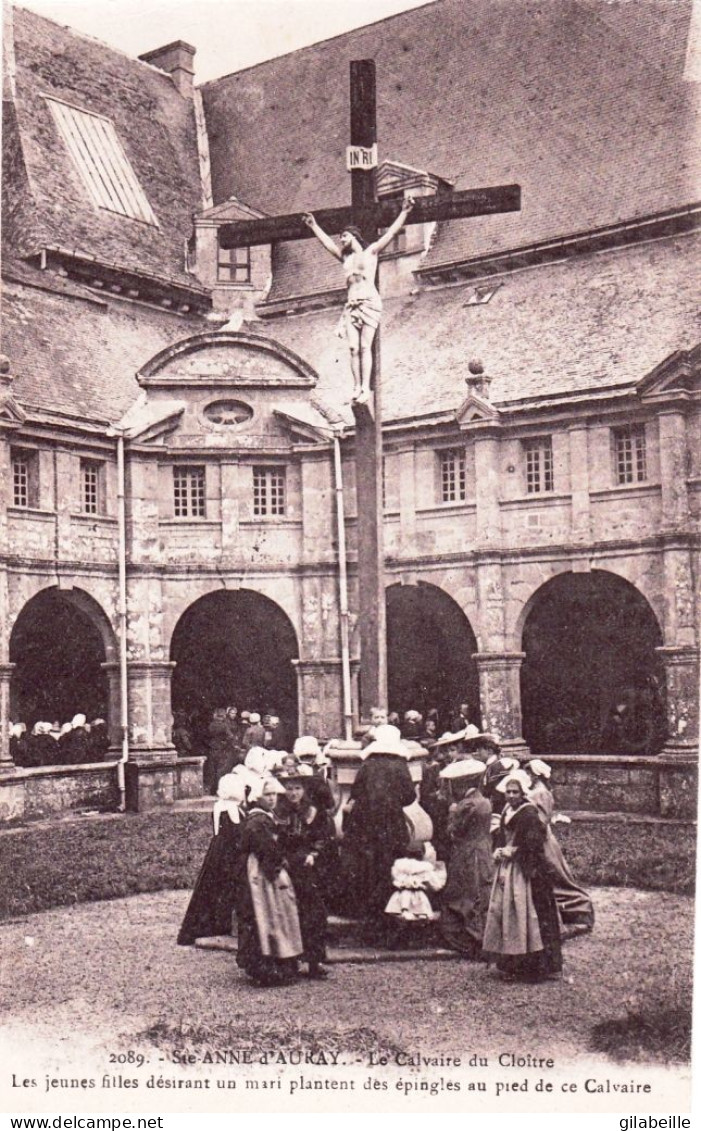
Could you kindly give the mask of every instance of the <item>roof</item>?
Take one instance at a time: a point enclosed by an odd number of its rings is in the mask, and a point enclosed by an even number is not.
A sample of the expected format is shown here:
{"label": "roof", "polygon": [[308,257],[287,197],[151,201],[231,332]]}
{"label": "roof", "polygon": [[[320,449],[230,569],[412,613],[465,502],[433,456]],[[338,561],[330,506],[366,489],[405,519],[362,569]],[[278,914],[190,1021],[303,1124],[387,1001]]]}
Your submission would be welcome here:
{"label": "roof", "polygon": [[[421,290],[408,296],[384,300],[381,351],[384,420],[391,421],[456,410],[465,398],[468,361],[480,359],[492,381],[489,400],[498,405],[559,394],[571,394],[633,385],[674,351],[690,348],[699,340],[699,316],[696,278],[701,234],[661,240],[601,254],[593,254],[496,277],[497,291],[484,305],[465,305],[475,290],[475,283]],[[333,334],[339,318],[339,307],[312,313],[269,319],[255,325],[258,333],[264,332],[311,362],[320,374],[315,396],[353,422],[349,404],[351,384],[346,344]]]}
{"label": "roof", "polygon": [[[148,64],[130,58],[101,43],[18,7],[6,25],[6,51],[14,50],[14,100],[6,109],[4,129],[7,152],[5,171],[5,240],[15,254],[27,256],[46,246],[61,246],[107,263],[148,272],[185,284],[195,282],[185,270],[185,242],[192,233],[192,214],[202,206],[194,106],[179,94],[171,78]],[[109,120],[158,224],[147,223],[96,206],[78,165],[70,153],[47,98]]]}
{"label": "roof", "polygon": [[155,354],[179,340],[201,332],[209,324],[200,319],[183,317],[144,305],[95,295],[74,283],[22,265],[10,264],[4,269],[3,292],[3,351],[9,358],[14,379],[13,394],[20,403],[70,417],[112,423],[118,421],[141,393],[135,374]]}
{"label": "roof", "polygon": [[[234,195],[270,215],[347,204],[351,194],[344,153],[348,140],[348,66],[351,59],[370,57],[377,61],[379,156],[406,163],[454,182],[457,189],[516,182],[523,186],[523,212],[442,224],[426,263],[442,265],[686,206],[698,198],[698,147],[701,134],[695,123],[697,85],[683,79],[692,0],[564,0],[543,4],[530,0],[441,0],[425,6],[203,85],[202,91],[210,141],[215,203]],[[337,285],[333,261],[314,243],[296,243],[276,248],[276,273],[271,299],[323,291]]]}

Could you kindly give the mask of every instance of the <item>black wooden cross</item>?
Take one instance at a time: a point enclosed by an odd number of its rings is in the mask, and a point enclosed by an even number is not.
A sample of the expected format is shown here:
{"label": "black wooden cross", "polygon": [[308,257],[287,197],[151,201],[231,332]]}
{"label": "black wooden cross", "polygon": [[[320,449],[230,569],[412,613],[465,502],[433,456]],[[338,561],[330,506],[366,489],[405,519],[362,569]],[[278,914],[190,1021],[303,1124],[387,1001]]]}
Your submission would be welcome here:
{"label": "black wooden cross", "polygon": [[[373,400],[367,405],[353,405],[356,422],[355,449],[358,526],[358,606],[360,634],[360,717],[368,721],[372,706],[387,707],[386,637],[382,489],[382,439],[380,335],[377,331],[373,345]],[[350,144],[359,158],[367,161],[366,167],[351,167],[351,207],[313,210],[318,224],[328,234],[339,234],[352,224],[360,229],[367,243],[375,241],[380,231],[388,228],[400,211],[401,201],[376,199],[373,150],[377,143],[375,61],[357,60],[350,63]],[[407,224],[423,223],[520,210],[520,187],[514,184],[416,197]],[[312,238],[313,233],[303,220],[303,212],[294,214],[225,224],[219,228],[219,246],[228,249]]]}

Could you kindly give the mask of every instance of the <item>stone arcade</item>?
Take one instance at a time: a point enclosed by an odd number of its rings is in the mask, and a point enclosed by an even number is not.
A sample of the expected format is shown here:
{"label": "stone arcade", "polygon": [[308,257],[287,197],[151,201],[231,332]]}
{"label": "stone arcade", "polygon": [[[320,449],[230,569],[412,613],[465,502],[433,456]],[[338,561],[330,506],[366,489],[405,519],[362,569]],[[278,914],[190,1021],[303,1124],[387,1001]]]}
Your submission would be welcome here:
{"label": "stone arcade", "polygon": [[[414,224],[383,258],[383,526],[390,704],[400,710],[462,703],[512,751],[549,757],[561,807],[689,817],[694,812],[698,698],[698,540],[700,484],[699,350],[693,293],[698,246],[687,47],[691,5],[591,5],[547,6],[535,27],[525,4],[440,2],[195,88],[192,48],[178,41],[137,61],[19,8],[5,21],[3,362],[0,374],[0,806],[4,820],[119,802],[117,758],[128,751],[127,802],[142,809],[201,791],[201,760],[176,758],[171,741],[172,710],[260,700],[276,704],[291,729],[327,737],[344,733],[337,510],[339,453],[347,540],[353,709],[358,705],[358,522],[354,475],[355,421],[348,402],[345,350],[332,336],[341,298],[334,273],[310,241],[226,249],[217,237],[225,225],[346,200],[347,76],[350,59],[376,58],[381,156],[375,183],[380,203],[410,192],[427,197],[518,180],[524,189],[521,214]],[[94,767],[19,769],[8,760],[7,721],[67,717],[79,710],[107,716],[115,760]],[[606,745],[606,719],[621,696],[653,706],[654,723],[614,754]],[[115,144],[100,152],[105,181],[93,176],[98,130]],[[565,61],[552,46],[564,32],[575,49]],[[125,602],[119,588],[123,529]],[[123,689],[128,730],[121,733]]]}

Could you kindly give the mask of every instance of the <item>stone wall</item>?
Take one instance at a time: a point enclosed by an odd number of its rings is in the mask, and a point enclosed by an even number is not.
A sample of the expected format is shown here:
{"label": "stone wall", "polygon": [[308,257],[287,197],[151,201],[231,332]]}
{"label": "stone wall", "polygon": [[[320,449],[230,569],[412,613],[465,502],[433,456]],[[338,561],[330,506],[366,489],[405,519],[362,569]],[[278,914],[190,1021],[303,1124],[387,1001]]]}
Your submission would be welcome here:
{"label": "stone wall", "polygon": [[[0,776],[0,822],[45,819],[83,810],[115,811],[120,807],[119,762],[107,762],[99,764],[5,770]],[[142,811],[170,804],[177,800],[202,797],[202,758],[185,758],[166,765],[149,766],[144,779],[139,783],[140,767],[129,763],[127,767],[127,809]]]}

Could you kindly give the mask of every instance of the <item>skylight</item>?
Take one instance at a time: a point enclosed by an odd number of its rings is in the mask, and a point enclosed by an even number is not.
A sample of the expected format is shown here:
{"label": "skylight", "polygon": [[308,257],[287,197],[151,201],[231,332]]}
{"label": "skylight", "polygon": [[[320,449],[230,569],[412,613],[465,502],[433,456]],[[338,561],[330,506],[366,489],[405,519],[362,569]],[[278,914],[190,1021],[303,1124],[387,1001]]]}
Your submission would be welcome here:
{"label": "skylight", "polygon": [[158,222],[121,144],[112,122],[106,118],[71,106],[53,99],[47,98],[62,137],[93,201],[98,207],[131,219],[158,226]]}

